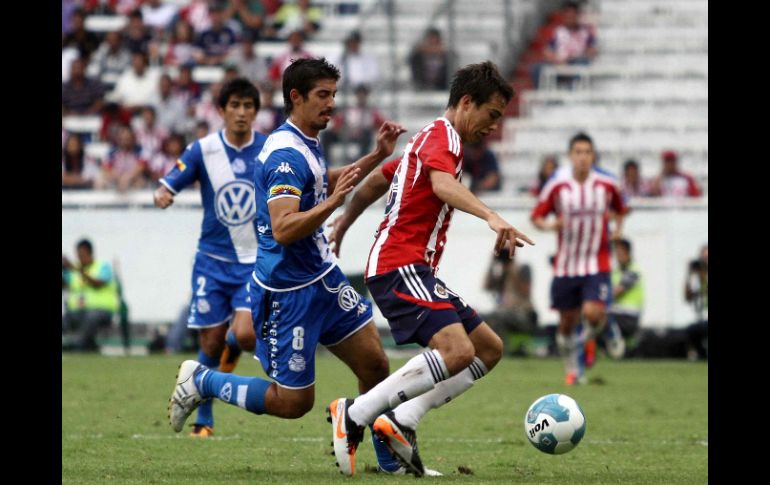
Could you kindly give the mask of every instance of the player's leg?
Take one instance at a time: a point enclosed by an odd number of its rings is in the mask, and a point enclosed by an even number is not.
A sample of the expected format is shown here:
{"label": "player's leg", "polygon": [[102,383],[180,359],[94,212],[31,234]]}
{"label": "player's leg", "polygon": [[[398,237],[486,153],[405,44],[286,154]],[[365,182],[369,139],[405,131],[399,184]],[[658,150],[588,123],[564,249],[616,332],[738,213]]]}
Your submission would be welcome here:
{"label": "player's leg", "polygon": [[551,287],[551,306],[559,312],[559,322],[556,334],[556,342],[558,351],[564,362],[566,375],[566,384],[571,385],[577,383],[583,376],[582,362],[581,357],[582,349],[579,345],[579,339],[575,332],[575,328],[580,319],[581,303],[581,291],[579,277],[554,277]]}
{"label": "player's leg", "polygon": [[605,310],[610,303],[610,273],[599,273],[582,277],[581,290],[582,312],[584,323],[581,335],[577,336],[583,341],[584,349],[584,362],[587,367],[591,367],[595,359],[596,347],[596,338],[604,329],[607,319]]}
{"label": "player's leg", "polygon": [[[225,337],[224,345],[220,359],[219,370],[223,372],[232,372],[236,367],[243,350],[249,351],[253,351],[255,346],[255,339],[252,321],[249,295],[250,289],[250,283],[248,282],[235,288],[232,298],[231,303],[234,313],[234,317]],[[243,338],[243,347],[238,338],[240,334]],[[250,272],[247,277],[251,278]]]}

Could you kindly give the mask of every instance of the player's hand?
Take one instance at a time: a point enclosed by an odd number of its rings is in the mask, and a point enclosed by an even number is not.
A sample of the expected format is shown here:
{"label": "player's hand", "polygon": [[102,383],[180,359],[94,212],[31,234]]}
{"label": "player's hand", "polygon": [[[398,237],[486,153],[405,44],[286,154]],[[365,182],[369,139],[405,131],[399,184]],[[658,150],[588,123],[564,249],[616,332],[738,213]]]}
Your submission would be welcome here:
{"label": "player's hand", "polygon": [[390,156],[394,150],[398,137],[407,131],[401,124],[390,121],[385,121],[380,127],[377,135],[375,153],[380,157],[384,158]]}
{"label": "player's hand", "polygon": [[510,258],[513,259],[516,247],[524,247],[523,241],[534,246],[534,242],[527,236],[518,230],[503,219],[497,213],[493,213],[491,217],[487,221],[490,228],[497,233],[497,237],[494,248],[494,253],[497,257],[504,246],[508,243]]}
{"label": "player's hand", "polygon": [[616,242],[622,239],[622,234],[621,232],[616,230],[617,231],[613,231],[610,237],[610,241],[612,242]]}
{"label": "player's hand", "polygon": [[561,230],[564,225],[564,221],[563,216],[559,215],[554,221],[551,227],[552,230],[557,232]]}
{"label": "player's hand", "polygon": [[165,186],[161,185],[153,194],[154,204],[157,207],[164,209],[168,207],[173,204],[174,200],[174,196]]}
{"label": "player's hand", "polygon": [[334,191],[326,200],[335,208],[339,207],[344,204],[345,196],[352,191],[358,178],[360,175],[361,169],[355,166],[355,164],[351,164],[345,167],[344,167],[337,179]]}
{"label": "player's hand", "polygon": [[340,252],[342,241],[349,227],[344,216],[339,216],[333,221],[328,223],[327,226],[332,228],[328,240],[333,253],[338,257],[340,256]]}

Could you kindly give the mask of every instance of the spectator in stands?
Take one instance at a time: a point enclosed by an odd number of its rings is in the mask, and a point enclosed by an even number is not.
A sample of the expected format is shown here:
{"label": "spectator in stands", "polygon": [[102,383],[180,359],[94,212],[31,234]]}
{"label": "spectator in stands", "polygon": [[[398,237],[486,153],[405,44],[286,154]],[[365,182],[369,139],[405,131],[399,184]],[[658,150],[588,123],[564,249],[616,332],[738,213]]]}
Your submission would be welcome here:
{"label": "spectator in stands", "polygon": [[166,65],[179,66],[195,62],[196,51],[200,50],[194,45],[194,32],[191,24],[183,19],[179,19],[174,26],[172,35],[163,62]]}
{"label": "spectator in stands", "polygon": [[541,162],[540,168],[536,177],[530,184],[527,190],[529,193],[537,197],[546,183],[556,172],[559,166],[557,156],[551,154],[544,157]]}
{"label": "spectator in stands", "polygon": [[124,41],[127,48],[133,53],[142,53],[149,55],[150,51],[149,46],[152,39],[152,34],[144,23],[141,10],[134,10],[129,14],[128,23],[124,30]]}
{"label": "spectator in stands", "polygon": [[[62,287],[69,291],[64,319],[62,323],[62,350],[89,351],[97,351],[98,347],[96,340],[99,330],[109,328],[115,313],[119,310],[120,300],[116,281],[110,263],[93,257],[93,245],[89,240],[83,239],[77,243],[76,248],[79,264],[73,264],[66,256],[62,255]],[[73,340],[65,340],[65,334],[73,333]]]}
{"label": "spectator in stands", "polygon": [[[597,54],[595,34],[593,28],[580,22],[580,5],[573,1],[567,1],[562,10],[562,24],[555,29],[552,37],[544,48],[543,53],[544,64],[563,65],[586,65],[591,63]],[[536,64],[533,70],[533,81],[538,87],[541,68],[543,64]],[[561,82],[571,82],[574,77],[565,75],[562,79],[557,79]]]}
{"label": "spectator in stands", "polygon": [[70,80],[62,85],[62,115],[85,115],[98,114],[103,107],[104,87],[100,81],[85,77],[85,62],[82,58],[77,58],[72,61],[70,68]]}
{"label": "spectator in stands", "polygon": [[688,266],[687,279],[685,285],[685,300],[692,304],[696,315],[696,322],[687,327],[686,331],[690,350],[691,358],[708,358],[708,244],[701,248],[698,258],[690,262]]}
{"label": "spectator in stands", "polygon": [[641,177],[639,164],[636,160],[630,159],[623,164],[623,175],[620,182],[621,192],[626,198],[633,197],[645,197],[650,195],[650,188],[648,183]]}
{"label": "spectator in stands", "polygon": [[267,36],[280,39],[286,39],[294,32],[298,30],[302,32],[306,38],[312,37],[312,35],[320,29],[322,17],[321,9],[310,5],[310,0],[297,0],[293,2],[287,1],[283,3],[274,16],[272,26],[267,29]]}
{"label": "spectator in stands", "polygon": [[162,149],[150,159],[148,166],[148,171],[152,182],[156,182],[170,171],[184,151],[185,147],[185,139],[181,134],[173,133],[164,140],[162,145]]}
{"label": "spectator in stands", "polygon": [[288,50],[274,58],[270,66],[269,78],[279,90],[281,87],[281,81],[284,70],[290,65],[293,60],[301,58],[311,58],[315,56],[304,49],[305,34],[300,30],[296,30],[290,34],[287,40],[288,46]]}
{"label": "spectator in stands", "polygon": [[147,55],[141,52],[133,52],[131,63],[131,69],[127,69],[119,78],[113,91],[107,95],[108,100],[119,103],[126,109],[133,113],[137,112],[141,107],[151,104],[158,96],[159,84],[161,73],[160,69],[156,67],[148,67]]}
{"label": "spectator in stands", "polygon": [[266,58],[258,56],[255,50],[256,46],[254,40],[251,35],[245,34],[241,39],[239,46],[232,48],[224,62],[226,66],[237,66],[242,76],[254,83],[260,84],[267,80],[270,66],[269,62]]}
{"label": "spectator in stands", "polygon": [[140,117],[136,117],[132,120],[131,125],[134,131],[136,139],[141,148],[141,157],[147,161],[151,160],[160,152],[163,142],[168,137],[169,132],[157,124],[156,119],[156,110],[151,106],[144,106],[140,111]]}
{"label": "spectator in stands", "polygon": [[265,82],[259,85],[260,99],[260,109],[256,117],[253,129],[261,133],[270,133],[285,121],[285,116],[283,108],[275,105],[274,103],[275,89],[271,82]]}
{"label": "spectator in stands", "polygon": [[264,25],[265,15],[265,10],[261,0],[230,0],[224,12],[225,19],[235,21],[239,27],[241,36],[250,38],[256,40],[260,39],[260,31]]}
{"label": "spectator in stands", "polygon": [[501,176],[497,159],[494,153],[487,146],[483,140],[476,143],[466,143],[464,149],[463,172],[471,177],[470,191],[476,194],[489,191],[499,191],[501,187]]}
{"label": "spectator in stands", "polygon": [[694,197],[698,197],[702,195],[701,189],[693,176],[679,170],[678,165],[678,154],[670,149],[662,152],[661,156],[662,164],[661,173],[650,182],[650,195],[672,198]]}
{"label": "spectator in stands", "polygon": [[503,249],[498,256],[493,256],[484,281],[484,290],[492,293],[495,299],[495,310],[484,316],[484,320],[495,330],[505,343],[509,334],[513,332],[520,332],[531,333],[538,325],[538,316],[531,299],[532,293],[532,278],[530,265],[518,265],[510,257],[508,249]]}
{"label": "spectator in stands", "polygon": [[84,149],[83,142],[77,134],[68,134],[62,152],[62,190],[69,189],[89,189],[93,188],[94,182],[99,173],[99,168],[97,164],[91,157],[86,157]]}
{"label": "spectator in stands", "polygon": [[94,54],[89,65],[88,70],[89,74],[94,77],[99,78],[103,83],[112,87],[122,72],[127,69],[131,62],[131,53],[123,44],[123,40],[119,32],[115,31],[111,31],[106,33],[104,40],[100,45]]}
{"label": "spectator in stands", "polygon": [[153,100],[152,104],[157,115],[157,125],[168,132],[185,133],[192,131],[189,118],[187,115],[187,103],[184,94],[174,92],[171,78],[168,74],[164,74],[160,77],[158,96]]}
{"label": "spectator in stands", "polygon": [[130,125],[131,117],[131,113],[127,110],[122,108],[119,104],[112,102],[107,102],[102,112],[102,125],[100,129],[100,138],[112,144],[117,144],[119,132],[123,125]]}
{"label": "spectator in stands", "polygon": [[62,0],[62,36],[71,32],[73,28],[73,22],[72,18],[73,14],[79,7],[79,1],[75,0]]}
{"label": "spectator in stands", "polygon": [[362,38],[359,31],[354,31],[345,39],[344,48],[341,54],[330,58],[330,62],[340,69],[341,75],[341,84],[350,86],[351,87],[365,85],[371,90],[379,80],[379,68],[377,60],[374,56],[361,52],[361,46]]}
{"label": "spectator in stands", "polygon": [[143,188],[146,184],[145,173],[147,166],[147,161],[141,157],[141,148],[136,142],[135,136],[130,126],[124,124],[119,131],[117,146],[113,147],[102,166],[101,176],[96,185],[98,189],[115,188],[120,192],[124,192],[130,189],[136,189]]}
{"label": "spectator in stands", "polygon": [[199,34],[210,28],[211,24],[208,11],[209,7],[209,0],[191,0],[187,5],[180,10],[179,15],[180,18],[188,22],[193,28],[195,33]]}
{"label": "spectator in stands", "polygon": [[429,28],[420,42],[414,46],[409,56],[409,63],[413,80],[417,89],[426,90],[443,90],[448,89],[448,78],[451,53],[443,43],[440,31],[436,28]]}
{"label": "spectator in stands", "polygon": [[72,30],[64,36],[63,47],[67,47],[71,46],[76,47],[79,52],[81,58],[88,60],[91,55],[99,47],[99,38],[92,32],[85,29],[85,21],[86,15],[83,9],[79,8],[73,11],[71,18]]}
{"label": "spectator in stands", "polygon": [[179,69],[178,77],[175,84],[175,92],[184,98],[186,103],[189,105],[194,105],[200,99],[201,93],[201,87],[193,78],[193,64],[184,64]]}
{"label": "spectator in stands", "polygon": [[203,120],[198,120],[195,125],[194,138],[197,140],[202,138],[208,135],[210,131],[209,125],[207,121]]}
{"label": "spectator in stands", "polygon": [[154,38],[161,39],[165,37],[165,33],[170,29],[173,20],[176,16],[179,7],[175,3],[169,2],[161,2],[161,0],[145,0],[141,7],[141,11],[144,23],[154,32]]}
{"label": "spectator in stands", "polygon": [[224,126],[224,121],[218,110],[219,106],[218,101],[219,94],[223,85],[223,82],[215,82],[210,85],[208,90],[202,95],[200,102],[195,105],[194,111],[196,120],[205,120],[209,127],[210,132],[221,130]]}
{"label": "spectator in stands", "polygon": [[221,65],[229,50],[236,42],[236,34],[230,27],[225,24],[226,20],[223,5],[216,3],[209,4],[209,14],[211,22],[211,27],[201,33],[196,41],[196,46],[200,49],[197,52],[197,63],[205,65]]}
{"label": "spectator in stands", "polygon": [[[368,99],[369,90],[364,84],[355,88],[355,104],[336,111],[331,128],[321,132],[321,138],[324,148],[325,155],[331,165],[339,166],[351,163],[367,154],[370,150],[374,136],[386,119],[378,109],[369,105]],[[335,160],[331,147],[337,144],[342,144],[344,148],[343,160]],[[355,153],[349,153],[347,149],[348,144],[355,146]]]}

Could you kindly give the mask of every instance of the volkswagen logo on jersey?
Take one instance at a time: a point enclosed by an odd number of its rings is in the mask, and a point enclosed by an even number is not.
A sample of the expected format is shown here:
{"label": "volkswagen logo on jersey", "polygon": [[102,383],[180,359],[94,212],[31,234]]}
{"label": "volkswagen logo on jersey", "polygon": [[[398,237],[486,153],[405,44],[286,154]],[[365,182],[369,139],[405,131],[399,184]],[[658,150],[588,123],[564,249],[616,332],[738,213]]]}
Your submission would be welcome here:
{"label": "volkswagen logo on jersey", "polygon": [[244,180],[236,180],[223,185],[217,192],[215,198],[215,209],[217,218],[221,223],[231,226],[238,226],[252,221],[256,214],[255,192],[253,184]]}
{"label": "volkswagen logo on jersey", "polygon": [[237,158],[232,162],[231,167],[232,169],[235,174],[242,174],[246,172],[247,168],[245,161],[239,158]]}

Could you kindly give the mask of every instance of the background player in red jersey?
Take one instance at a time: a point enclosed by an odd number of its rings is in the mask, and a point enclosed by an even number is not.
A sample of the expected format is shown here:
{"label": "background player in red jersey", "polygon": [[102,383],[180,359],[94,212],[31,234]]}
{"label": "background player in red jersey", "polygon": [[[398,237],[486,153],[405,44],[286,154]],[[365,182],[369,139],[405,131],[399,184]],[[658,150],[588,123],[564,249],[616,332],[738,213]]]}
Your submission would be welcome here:
{"label": "background player in red jersey", "polygon": [[397,344],[414,342],[431,349],[413,358],[371,390],[355,399],[339,398],[330,404],[336,458],[342,471],[351,474],[355,453],[365,425],[373,423],[375,431],[407,469],[419,476],[425,473],[417,448],[415,429],[425,412],[448,402],[468,389],[496,365],[502,354],[502,341],[474,310],[436,276],[453,210],[457,208],[485,220],[498,237],[493,248],[496,254],[508,246],[512,257],[516,247],[532,241],[484,204],[461,183],[463,152],[463,143],[479,141],[498,127],[498,122],[514,92],[491,61],[467,66],[457,72],[451,86],[448,107],[444,114],[411,138],[402,157],[376,169],[356,194],[343,215],[334,224],[335,230],[331,237],[337,253],[345,232],[361,212],[390,188],[385,217],[379,227],[366,268],[367,286],[389,324]]}
{"label": "background player in red jersey", "polygon": [[[541,230],[558,231],[557,253],[554,259],[554,278],[551,288],[552,307],[559,311],[560,319],[556,338],[559,351],[565,360],[567,385],[585,382],[584,369],[581,353],[584,342],[592,340],[600,333],[606,322],[606,307],[611,303],[610,272],[610,240],[618,240],[621,236],[623,219],[628,210],[615,179],[592,169],[595,153],[592,138],[580,132],[569,141],[569,154],[573,170],[570,176],[552,178],[543,188],[536,206],[531,213],[532,222]],[[574,330],[581,318],[581,313],[587,322],[581,335],[575,335]],[[614,219],[615,226],[611,237],[609,231],[610,218]],[[550,212],[557,217],[551,221],[545,221]]]}

